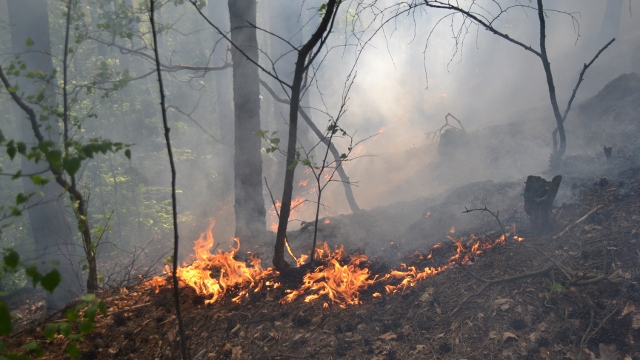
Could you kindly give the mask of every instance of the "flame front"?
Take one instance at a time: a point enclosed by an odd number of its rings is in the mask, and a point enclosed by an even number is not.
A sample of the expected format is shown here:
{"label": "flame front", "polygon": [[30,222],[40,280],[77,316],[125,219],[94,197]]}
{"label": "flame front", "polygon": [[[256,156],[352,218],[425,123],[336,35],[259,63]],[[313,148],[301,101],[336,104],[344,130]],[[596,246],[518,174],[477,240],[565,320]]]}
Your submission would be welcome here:
{"label": "flame front", "polygon": [[344,246],[339,247],[332,253],[325,242],[323,248],[317,249],[317,259],[327,264],[318,266],[313,273],[306,274],[303,279],[303,285],[297,290],[287,290],[288,294],[280,302],[285,303],[291,302],[301,295],[305,295],[304,301],[309,302],[317,299],[325,295],[333,302],[337,303],[342,307],[349,305],[361,304],[359,297],[361,291],[362,291],[375,282],[375,278],[372,278],[368,268],[361,268],[360,264],[368,259],[365,255],[354,255],[350,257],[349,263],[345,265],[341,265],[339,261],[344,259]]}
{"label": "flame front", "polygon": [[[302,283],[297,289],[287,290],[280,303],[289,303],[301,297],[307,302],[325,298],[325,307],[331,302],[343,307],[362,303],[361,294],[372,285],[376,284],[385,288],[387,294],[395,294],[415,285],[420,281],[437,274],[453,266],[467,263],[487,249],[506,243],[505,234],[494,240],[472,236],[466,241],[447,236],[453,242],[449,245],[441,243],[434,245],[427,256],[417,251],[410,256],[414,265],[402,264],[401,269],[391,270],[385,274],[373,275],[367,266],[367,256],[358,254],[347,255],[343,246],[338,247],[332,252],[326,243],[316,250],[315,262],[319,265],[311,272],[303,276]],[[270,289],[282,286],[276,281],[277,271],[270,267],[263,270],[260,259],[252,255],[248,262],[236,260],[235,256],[240,248],[240,239],[235,239],[236,247],[227,252],[219,250],[217,254],[210,253],[214,243],[212,232],[214,221],[195,243],[194,254],[195,260],[192,264],[177,268],[178,279],[193,288],[200,295],[211,297],[204,302],[209,304],[219,301],[227,294],[233,294],[232,301],[239,303],[253,292],[257,293],[263,289]],[[146,283],[157,288],[169,285],[166,278],[156,277]],[[287,244],[287,249],[300,267],[305,261],[308,255],[295,256]],[[377,292],[370,295],[373,300],[383,295]],[[513,241],[520,242],[525,239],[517,236],[512,236]],[[435,258],[440,258],[444,263],[438,265]],[[435,265],[423,267],[417,265],[426,263]],[[450,258],[441,259],[444,252]],[[168,266],[165,271],[170,274]]]}
{"label": "flame front", "polygon": [[260,259],[252,256],[249,266],[246,262],[234,260],[234,256],[240,247],[240,240],[236,238],[237,247],[228,252],[219,250],[217,255],[210,252],[214,242],[212,231],[215,222],[212,222],[206,232],[202,233],[200,237],[195,243],[194,249],[196,260],[190,265],[177,268],[177,275],[179,279],[196,290],[199,295],[210,296],[212,297],[204,302],[208,304],[216,302],[232,289],[238,289],[237,295],[233,298],[233,302],[239,302],[248,295],[250,290],[259,291],[263,286],[268,285],[275,287],[277,283],[265,281],[273,274],[273,268],[262,269]]}

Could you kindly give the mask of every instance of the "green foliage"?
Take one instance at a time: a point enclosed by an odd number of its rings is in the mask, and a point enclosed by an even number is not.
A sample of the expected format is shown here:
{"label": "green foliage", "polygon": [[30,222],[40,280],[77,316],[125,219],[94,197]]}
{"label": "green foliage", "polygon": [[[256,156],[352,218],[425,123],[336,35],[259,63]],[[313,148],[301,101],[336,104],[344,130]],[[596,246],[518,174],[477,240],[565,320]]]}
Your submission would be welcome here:
{"label": "green foliage", "polygon": [[255,133],[255,134],[269,144],[269,147],[265,148],[264,149],[267,154],[272,153],[278,150],[279,150],[280,138],[273,137],[277,134],[277,131],[273,131],[270,133],[266,130],[260,130]]}
{"label": "green foliage", "polygon": [[77,346],[77,343],[84,340],[83,335],[93,332],[96,317],[98,312],[104,316],[107,314],[106,305],[103,301],[96,299],[95,295],[91,294],[87,294],[81,298],[82,302],[75,307],[67,310],[66,315],[66,320],[60,322],[47,324],[43,329],[43,334],[47,339],[52,340],[59,334],[70,340],[69,344],[65,348],[66,353],[72,357],[79,357],[81,354]]}
{"label": "green foliage", "polygon": [[[65,321],[47,324],[43,328],[43,334],[48,340],[52,340],[59,334],[70,340],[65,349],[67,355],[78,358],[81,354],[76,343],[83,341],[83,335],[93,332],[97,314],[99,313],[105,316],[107,312],[106,305],[103,301],[97,299],[95,295],[89,294],[81,298],[81,303],[75,307],[67,310]],[[3,249],[3,260],[0,268],[0,281],[4,278],[5,274],[17,272],[22,268],[32,281],[34,287],[39,284],[47,291],[53,292],[60,282],[61,276],[57,269],[53,269],[45,274],[40,273],[35,265],[27,266],[21,263],[19,254],[14,249]],[[8,306],[5,302],[0,301],[0,336],[9,336],[13,330],[12,320]],[[0,341],[0,359],[30,359],[30,357],[14,352],[8,352],[5,344]],[[42,356],[44,352],[37,341],[33,341],[24,345],[24,349],[37,356]]]}

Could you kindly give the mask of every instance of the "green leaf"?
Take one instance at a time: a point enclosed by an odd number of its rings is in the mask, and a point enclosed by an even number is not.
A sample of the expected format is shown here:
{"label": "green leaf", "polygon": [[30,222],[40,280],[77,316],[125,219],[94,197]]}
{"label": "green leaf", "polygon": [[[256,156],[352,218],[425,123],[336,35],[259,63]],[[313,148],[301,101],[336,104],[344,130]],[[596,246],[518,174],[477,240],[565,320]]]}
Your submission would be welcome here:
{"label": "green leaf", "polygon": [[0,335],[4,336],[9,335],[12,331],[12,325],[10,313],[6,303],[0,301]]}
{"label": "green leaf", "polygon": [[13,160],[17,152],[17,150],[14,144],[14,141],[12,140],[7,143],[6,148],[7,148],[6,151],[9,156],[11,160]]}
{"label": "green leaf", "polygon": [[12,216],[16,217],[21,216],[22,212],[21,210],[16,207],[11,207],[11,209],[10,211]]}
{"label": "green leaf", "polygon": [[17,149],[17,150],[20,154],[25,155],[26,153],[26,146],[24,142],[19,141],[19,142],[16,143]]}
{"label": "green leaf", "polygon": [[52,168],[55,164],[57,168],[58,167],[62,160],[62,152],[59,150],[50,150],[52,151],[47,151],[45,152],[47,159],[52,166]]}
{"label": "green leaf", "polygon": [[127,32],[126,34],[126,38],[130,40],[131,40],[133,36],[133,32]]}
{"label": "green leaf", "polygon": [[36,185],[42,186],[48,183],[49,181],[49,179],[45,177],[43,177],[39,175],[33,175],[31,176],[30,177],[31,181]]}
{"label": "green leaf", "polygon": [[44,276],[43,276],[41,280],[41,284],[43,288],[51,293],[53,292],[60,282],[61,280],[61,276],[58,270],[57,269],[53,269]]}
{"label": "green leaf", "polygon": [[81,160],[77,157],[71,157],[73,158],[68,158],[64,159],[63,163],[63,167],[66,172],[71,176],[74,176],[80,168],[81,166]]}
{"label": "green leaf", "polygon": [[83,316],[85,318],[92,321],[94,320],[98,309],[98,303],[95,303],[92,305],[84,311]]}
{"label": "green leaf", "polygon": [[565,287],[558,283],[555,283],[552,285],[551,292],[564,292],[566,291]]}
{"label": "green leaf", "polygon": [[108,315],[107,314],[106,302],[100,301],[98,306],[100,313],[104,316]]}
{"label": "green leaf", "polygon": [[19,205],[27,202],[30,197],[22,193],[19,193],[16,197],[16,205]]}
{"label": "green leaf", "polygon": [[25,41],[25,45],[28,47],[30,47],[34,45],[35,43],[29,36]]}
{"label": "green leaf", "polygon": [[73,309],[68,309],[66,314],[67,320],[71,323],[72,323],[76,321],[78,317],[78,313]]}
{"label": "green leaf", "polygon": [[68,322],[60,322],[59,325],[60,334],[61,334],[66,337],[67,337],[72,333],[72,329]]}
{"label": "green leaf", "polygon": [[9,249],[7,253],[5,254],[4,259],[5,266],[9,267],[10,269],[14,269],[19,265],[20,257],[18,253],[15,250]]}
{"label": "green leaf", "polygon": [[78,325],[78,329],[84,334],[88,334],[94,331],[94,322],[92,319],[88,319],[82,322]]}
{"label": "green leaf", "polygon": [[42,277],[42,276],[39,272],[35,266],[30,266],[25,269],[25,271],[26,275],[31,278],[33,283],[33,287],[35,287],[40,281]]}
{"label": "green leaf", "polygon": [[130,160],[131,160],[131,151],[130,149],[126,149],[124,153],[126,157]]}
{"label": "green leaf", "polygon": [[294,159],[292,163],[292,164],[287,167],[288,170],[295,170],[295,167],[296,169],[298,163],[298,159]]}
{"label": "green leaf", "polygon": [[6,142],[6,139],[1,129],[0,130],[0,143],[4,142],[5,140]]}
{"label": "green leaf", "polygon": [[13,180],[20,178],[22,176],[22,172],[20,169],[19,171],[15,173],[12,177],[12,181]]}
{"label": "green leaf", "polygon": [[45,326],[43,330],[43,334],[47,339],[52,340],[55,338],[59,325],[55,323],[50,323]]}
{"label": "green leaf", "polygon": [[92,302],[96,299],[96,295],[94,294],[86,294],[81,297],[81,299],[82,301],[87,302]]}
{"label": "green leaf", "polygon": [[15,93],[19,90],[19,86],[17,84],[13,86],[12,86],[7,89],[9,93]]}
{"label": "green leaf", "polygon": [[27,350],[34,350],[38,348],[38,343],[36,341],[32,341],[28,343],[24,345],[23,344],[23,348]]}
{"label": "green leaf", "polygon": [[68,338],[74,341],[82,341],[83,339],[83,335],[81,334],[70,334]]}
{"label": "green leaf", "polygon": [[65,351],[70,357],[75,358],[80,357],[81,355],[81,353],[77,346],[75,342],[71,342],[66,346]]}

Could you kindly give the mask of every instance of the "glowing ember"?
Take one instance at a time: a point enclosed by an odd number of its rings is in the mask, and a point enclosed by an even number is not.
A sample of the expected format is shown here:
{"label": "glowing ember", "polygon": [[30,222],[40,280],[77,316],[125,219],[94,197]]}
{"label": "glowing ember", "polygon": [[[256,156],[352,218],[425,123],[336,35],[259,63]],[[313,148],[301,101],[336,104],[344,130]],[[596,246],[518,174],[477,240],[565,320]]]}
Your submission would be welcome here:
{"label": "glowing ember", "polygon": [[432,214],[429,212],[427,212],[425,216],[425,218],[427,218]]}
{"label": "glowing ember", "polygon": [[455,227],[453,227],[448,231],[452,234],[456,232]]}
{"label": "glowing ember", "polygon": [[306,187],[308,185],[309,179],[305,179],[307,180],[301,180],[298,185],[300,187]]}

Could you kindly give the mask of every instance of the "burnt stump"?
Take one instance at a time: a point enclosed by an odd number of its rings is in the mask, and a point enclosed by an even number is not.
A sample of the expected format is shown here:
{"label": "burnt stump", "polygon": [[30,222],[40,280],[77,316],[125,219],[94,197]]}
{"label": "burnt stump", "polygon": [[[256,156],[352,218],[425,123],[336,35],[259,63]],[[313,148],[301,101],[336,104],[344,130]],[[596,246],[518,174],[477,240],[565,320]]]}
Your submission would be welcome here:
{"label": "burnt stump", "polygon": [[553,202],[556,196],[562,179],[562,175],[557,175],[550,182],[539,176],[531,175],[527,177],[526,184],[523,196],[524,198],[524,209],[529,218],[531,231],[538,233],[547,233],[550,229],[550,215]]}

